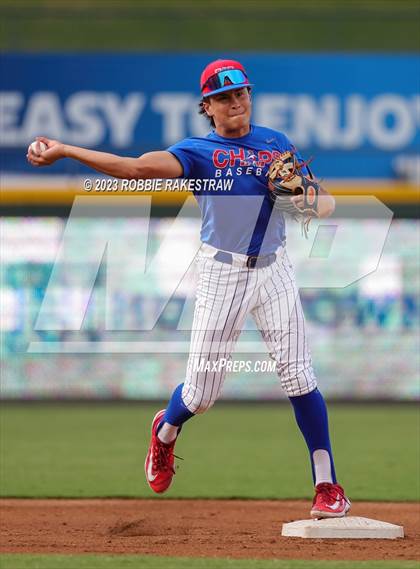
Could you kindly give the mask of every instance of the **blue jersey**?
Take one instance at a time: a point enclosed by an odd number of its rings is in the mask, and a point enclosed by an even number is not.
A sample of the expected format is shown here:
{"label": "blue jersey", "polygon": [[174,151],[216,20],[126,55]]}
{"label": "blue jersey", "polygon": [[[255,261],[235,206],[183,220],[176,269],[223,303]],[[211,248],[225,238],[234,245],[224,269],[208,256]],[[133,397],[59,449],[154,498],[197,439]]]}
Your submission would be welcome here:
{"label": "blue jersey", "polygon": [[193,192],[198,202],[202,216],[201,238],[203,242],[222,250],[249,255],[265,255],[275,252],[285,241],[285,222],[283,214],[273,206],[268,187],[268,170],[272,161],[280,157],[283,152],[296,149],[284,134],[261,126],[251,125],[248,135],[237,138],[227,138],[220,136],[214,131],[205,137],[193,137],[182,140],[168,149],[182,165],[184,178],[195,180]]}

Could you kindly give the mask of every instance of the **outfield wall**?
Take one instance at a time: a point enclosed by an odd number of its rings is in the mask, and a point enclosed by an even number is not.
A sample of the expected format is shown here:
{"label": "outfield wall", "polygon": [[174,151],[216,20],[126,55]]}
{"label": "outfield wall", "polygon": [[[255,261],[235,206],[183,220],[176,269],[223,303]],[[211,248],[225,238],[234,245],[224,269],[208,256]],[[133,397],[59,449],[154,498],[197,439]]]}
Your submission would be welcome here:
{"label": "outfield wall", "polygon": [[[115,195],[84,191],[83,180],[97,175],[74,162],[65,159],[46,169],[34,169],[25,162],[26,147],[40,133],[70,143],[135,157],[147,150],[164,148],[181,137],[203,135],[209,130],[205,119],[197,114],[198,78],[206,62],[226,54],[211,52],[198,54],[2,54],[0,125],[2,204],[9,215],[17,205],[25,208],[25,216],[2,219],[2,315],[2,397],[33,398],[165,398],[184,374],[187,352],[171,350],[172,341],[189,342],[188,322],[192,314],[192,290],[187,287],[173,296],[151,338],[140,337],[136,327],[166,294],[167,273],[161,268],[150,285],[124,271],[135,264],[136,244],[133,227],[142,228],[144,221],[122,218],[115,227],[105,213],[102,218],[85,216],[77,240],[80,250],[89,250],[87,234],[110,234],[117,229],[129,245],[121,254],[122,290],[116,290],[113,308],[119,330],[107,326],[108,313],[104,305],[106,265],[100,267],[93,297],[82,283],[89,264],[75,266],[71,276],[58,285],[51,307],[56,318],[54,327],[39,329],[36,324],[66,225],[66,219],[45,216],[49,207],[71,207],[75,197],[113,199]],[[255,86],[253,91],[254,121],[287,132],[305,157],[314,156],[313,169],[336,196],[374,196],[391,207],[383,218],[364,209],[348,233],[347,250],[355,253],[350,261],[359,267],[371,267],[364,276],[337,287],[303,285],[302,292],[315,366],[322,387],[327,396],[362,399],[382,398],[408,400],[418,398],[418,355],[419,225],[414,219],[396,220],[388,227],[394,206],[404,206],[407,216],[417,217],[418,197],[420,97],[418,91],[419,55],[381,54],[228,53],[243,62]],[[282,396],[275,374],[241,371],[230,374],[224,393],[228,398],[268,399]],[[289,223],[289,254],[297,256],[298,283],[305,279],[305,261],[318,233],[313,229],[308,242],[302,239],[296,226]],[[189,192],[154,192],[154,205],[169,207],[174,216]],[[174,242],[182,248],[198,239],[197,208]],[[151,235],[150,247],[153,252],[172,221],[155,217],[156,235]],[[87,296],[89,307],[81,326],[69,325],[68,318],[78,313]],[[246,334],[251,344],[250,357],[263,353],[256,331],[249,329]],[[368,254],[368,243],[379,243],[381,254],[376,258]],[[149,350],[134,345],[139,339],[149,342]],[[180,251],[175,250],[165,270],[169,270]],[[177,329],[181,312],[184,316],[184,329]]]}
{"label": "outfield wall", "polygon": [[[74,144],[134,156],[152,149],[162,149],[187,136],[201,136],[209,131],[208,122],[197,114],[199,95],[198,80],[204,65],[222,54],[212,53],[175,55],[167,54],[2,54],[0,143],[2,148],[2,170],[11,173],[35,173],[25,161],[25,148],[39,134]],[[229,53],[243,62],[253,83],[253,121],[286,132],[303,154],[314,156],[313,167],[319,177],[331,179],[414,181],[419,152],[420,96],[418,92],[418,73],[420,57],[416,55],[366,54],[255,54]],[[50,168],[49,173],[71,175],[88,171],[65,159]]]}

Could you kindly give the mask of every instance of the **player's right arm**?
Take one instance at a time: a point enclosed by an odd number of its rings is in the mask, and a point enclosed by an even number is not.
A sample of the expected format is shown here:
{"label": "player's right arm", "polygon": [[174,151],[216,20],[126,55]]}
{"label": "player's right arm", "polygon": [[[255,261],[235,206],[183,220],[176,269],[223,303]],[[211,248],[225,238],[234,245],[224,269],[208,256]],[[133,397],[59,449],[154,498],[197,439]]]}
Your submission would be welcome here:
{"label": "player's right arm", "polygon": [[124,157],[113,154],[91,150],[75,146],[67,145],[60,142],[43,137],[37,137],[38,140],[46,144],[47,148],[41,155],[36,156],[29,147],[27,157],[29,163],[37,167],[50,165],[62,158],[72,158],[102,173],[116,178],[127,179],[170,178],[175,178],[183,175],[183,167],[174,155],[166,151],[157,151],[146,153],[137,158]]}

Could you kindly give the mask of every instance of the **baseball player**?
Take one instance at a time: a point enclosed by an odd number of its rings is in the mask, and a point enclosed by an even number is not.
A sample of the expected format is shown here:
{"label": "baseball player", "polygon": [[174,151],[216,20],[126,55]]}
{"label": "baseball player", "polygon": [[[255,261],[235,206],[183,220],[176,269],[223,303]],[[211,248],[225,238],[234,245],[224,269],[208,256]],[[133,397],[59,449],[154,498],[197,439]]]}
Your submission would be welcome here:
{"label": "baseball player", "polygon": [[335,210],[334,198],[317,183],[285,134],[251,123],[251,86],[244,68],[238,61],[218,60],[209,64],[202,72],[200,113],[208,118],[213,129],[207,136],[187,138],[163,151],[149,152],[137,158],[123,157],[67,145],[42,137],[38,137],[48,148],[37,157],[29,148],[28,161],[35,166],[48,165],[63,157],[71,158],[113,177],[133,179],[159,178],[216,179],[233,179],[229,196],[215,191],[195,192],[202,217],[201,237],[202,245],[197,258],[199,275],[189,357],[184,381],[174,391],[166,409],[158,412],[152,420],[151,440],[145,462],[146,479],[153,492],[162,493],[168,489],[174,476],[174,448],[183,424],[193,417],[206,411],[215,403],[221,393],[226,367],[219,362],[229,360],[247,315],[251,314],[260,330],[270,355],[276,362],[278,377],[293,407],[297,423],[308,446],[315,488],[311,517],[343,517],[350,508],[350,502],[336,478],[330,441],[326,405],[317,385],[307,341],[303,312],[293,270],[285,248],[285,211],[301,221],[305,231],[311,216],[327,217]]}

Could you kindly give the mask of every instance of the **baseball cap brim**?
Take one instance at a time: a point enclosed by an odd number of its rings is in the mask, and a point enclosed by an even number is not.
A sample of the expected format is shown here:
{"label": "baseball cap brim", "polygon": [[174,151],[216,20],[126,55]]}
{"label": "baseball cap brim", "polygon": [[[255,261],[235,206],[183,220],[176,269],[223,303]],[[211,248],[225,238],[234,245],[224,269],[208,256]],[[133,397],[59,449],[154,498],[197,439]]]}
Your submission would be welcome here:
{"label": "baseball cap brim", "polygon": [[240,84],[234,84],[225,86],[208,93],[202,95],[203,97],[204,98],[227,91],[239,89],[246,87],[252,87],[255,85],[253,84],[247,83],[244,83]]}

